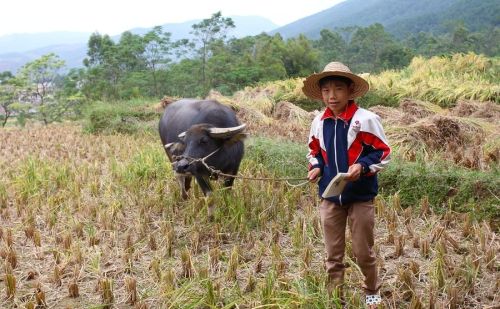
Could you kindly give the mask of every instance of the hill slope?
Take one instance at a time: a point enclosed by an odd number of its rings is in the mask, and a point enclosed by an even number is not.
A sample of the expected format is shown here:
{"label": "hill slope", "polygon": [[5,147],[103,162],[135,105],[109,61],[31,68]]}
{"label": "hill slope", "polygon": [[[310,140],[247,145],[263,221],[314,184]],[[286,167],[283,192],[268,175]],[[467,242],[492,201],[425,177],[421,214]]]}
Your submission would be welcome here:
{"label": "hill slope", "polygon": [[384,25],[387,31],[398,37],[403,37],[410,33],[415,33],[421,31],[439,33],[449,30],[449,24],[461,20],[473,32],[481,29],[500,25],[500,6],[496,0],[469,1],[465,0],[444,0],[440,1],[430,0],[413,1],[409,0],[347,0],[331,8],[299,20],[274,30],[273,33],[279,33],[285,37],[293,37],[303,33],[310,37],[317,37],[322,29],[326,28],[331,29],[352,26],[367,26],[377,22]]}

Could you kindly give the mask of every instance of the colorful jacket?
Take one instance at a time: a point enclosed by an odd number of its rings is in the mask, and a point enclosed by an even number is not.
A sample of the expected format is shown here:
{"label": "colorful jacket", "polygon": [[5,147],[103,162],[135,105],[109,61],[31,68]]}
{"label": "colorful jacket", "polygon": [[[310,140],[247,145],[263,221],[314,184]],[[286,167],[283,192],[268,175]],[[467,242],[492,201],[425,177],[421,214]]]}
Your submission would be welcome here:
{"label": "colorful jacket", "polygon": [[327,199],[338,204],[347,204],[358,201],[367,201],[374,198],[378,192],[377,173],[385,167],[390,160],[390,148],[384,133],[379,116],[365,109],[358,107],[355,102],[351,101],[344,112],[337,117],[327,108],[324,113],[317,115],[312,123],[309,138],[309,152],[307,156],[309,163],[309,170],[316,167],[321,168],[321,178],[318,183],[320,196],[334,176],[340,172],[347,172],[349,167],[355,163],[361,164],[363,168],[362,176],[356,181],[348,183],[341,195]]}

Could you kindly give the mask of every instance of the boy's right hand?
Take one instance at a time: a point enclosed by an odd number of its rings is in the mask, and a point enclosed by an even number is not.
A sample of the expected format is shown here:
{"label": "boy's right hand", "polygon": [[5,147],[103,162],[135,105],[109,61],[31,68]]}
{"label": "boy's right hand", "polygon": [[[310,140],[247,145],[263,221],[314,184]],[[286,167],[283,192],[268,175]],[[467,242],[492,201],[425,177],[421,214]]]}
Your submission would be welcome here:
{"label": "boy's right hand", "polygon": [[308,173],[308,177],[309,181],[313,183],[318,181],[319,177],[317,176],[319,176],[321,172],[320,168],[312,168]]}

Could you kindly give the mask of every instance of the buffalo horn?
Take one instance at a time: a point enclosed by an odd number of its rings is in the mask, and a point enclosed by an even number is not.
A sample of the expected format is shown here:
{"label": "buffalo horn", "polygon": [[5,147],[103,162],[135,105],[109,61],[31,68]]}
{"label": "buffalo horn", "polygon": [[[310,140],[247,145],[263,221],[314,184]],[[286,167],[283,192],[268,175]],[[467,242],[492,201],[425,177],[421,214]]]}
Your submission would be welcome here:
{"label": "buffalo horn", "polygon": [[214,137],[215,138],[225,138],[230,137],[243,131],[246,126],[246,124],[242,124],[242,125],[234,127],[222,128],[210,128],[209,131],[210,136]]}

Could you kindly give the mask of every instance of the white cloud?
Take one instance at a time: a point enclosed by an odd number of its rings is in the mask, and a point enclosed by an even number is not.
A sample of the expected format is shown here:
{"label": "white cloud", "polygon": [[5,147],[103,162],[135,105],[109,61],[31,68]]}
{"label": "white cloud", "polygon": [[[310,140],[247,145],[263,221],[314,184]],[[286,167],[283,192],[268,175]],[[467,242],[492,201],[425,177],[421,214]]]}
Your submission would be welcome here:
{"label": "white cloud", "polygon": [[109,34],[117,34],[134,27],[147,27],[167,23],[182,22],[187,20],[208,18],[217,11],[221,11],[224,16],[238,15],[243,16],[256,15],[268,18],[278,25],[283,25],[333,6],[343,0],[318,0],[296,1],[248,0],[244,1],[234,0],[180,0],[175,1],[167,0],[120,0],[88,0],[84,1],[58,0],[11,0],[2,2],[0,17],[0,35],[28,32],[69,31],[76,31],[89,32],[96,31]]}

